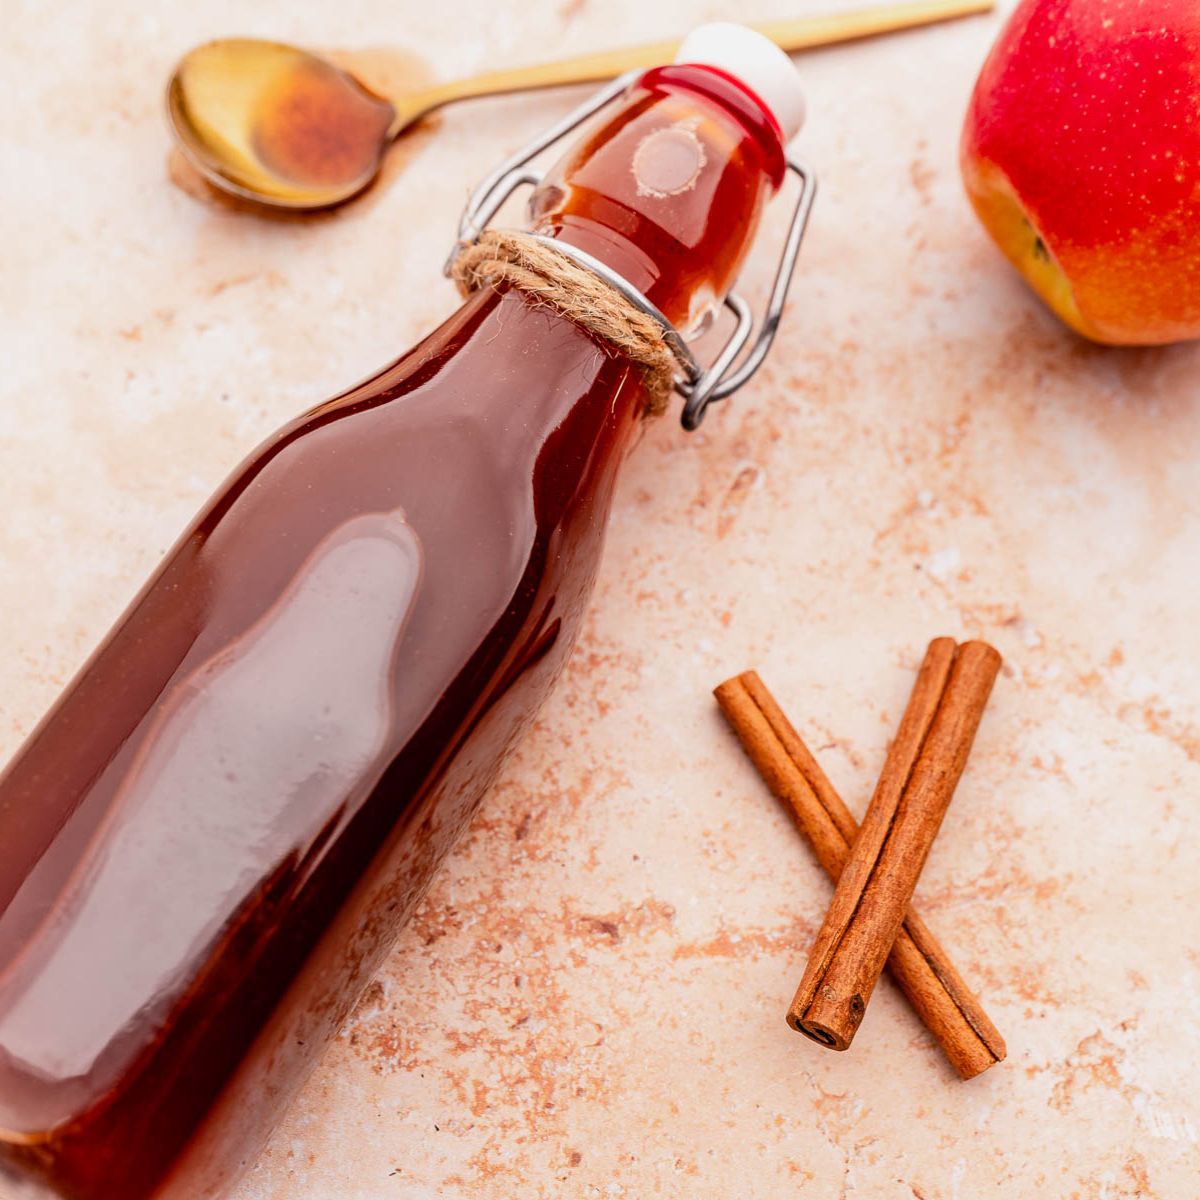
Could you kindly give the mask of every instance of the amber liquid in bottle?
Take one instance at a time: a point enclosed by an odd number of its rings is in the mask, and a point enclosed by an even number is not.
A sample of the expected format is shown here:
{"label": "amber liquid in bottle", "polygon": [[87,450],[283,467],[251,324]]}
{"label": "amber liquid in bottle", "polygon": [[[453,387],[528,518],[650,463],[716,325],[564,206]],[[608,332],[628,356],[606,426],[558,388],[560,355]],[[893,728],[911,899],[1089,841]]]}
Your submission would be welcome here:
{"label": "amber liquid in bottle", "polygon": [[[645,397],[638,371],[569,320],[512,290],[478,292],[432,336],[375,377],[291,423],[253,454],[218,492],[0,778],[0,1164],[70,1200],[195,1200],[220,1196],[254,1155],[313,1061],[349,1011],[512,745],[537,711],[574,642],[592,585],[618,467],[642,425]],[[730,286],[783,169],[780,135],[757,101],[730,79],[703,67],[667,67],[646,74],[559,165],[533,200],[536,227],[584,248],[629,277],[680,327],[694,326]]]}

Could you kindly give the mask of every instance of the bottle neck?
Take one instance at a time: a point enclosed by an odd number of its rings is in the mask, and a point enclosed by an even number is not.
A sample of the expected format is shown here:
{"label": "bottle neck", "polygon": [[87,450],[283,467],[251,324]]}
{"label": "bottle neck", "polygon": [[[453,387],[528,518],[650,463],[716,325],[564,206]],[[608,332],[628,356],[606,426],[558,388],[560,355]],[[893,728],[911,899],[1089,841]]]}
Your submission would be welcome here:
{"label": "bottle neck", "polygon": [[784,170],[782,138],[777,125],[756,98],[733,79],[712,68],[688,65],[657,68],[640,77],[614,112],[607,114],[582,142],[552,169],[530,202],[535,231],[566,241],[602,261],[639,288],[684,334],[696,331],[719,306],[734,282],[754,237],[764,202],[778,189]]}

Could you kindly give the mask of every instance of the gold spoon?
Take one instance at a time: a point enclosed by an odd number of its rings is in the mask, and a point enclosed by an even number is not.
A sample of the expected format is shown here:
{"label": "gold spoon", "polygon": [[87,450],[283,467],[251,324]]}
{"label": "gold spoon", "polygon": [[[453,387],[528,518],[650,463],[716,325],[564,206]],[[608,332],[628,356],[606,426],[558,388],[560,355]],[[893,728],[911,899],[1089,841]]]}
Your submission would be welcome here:
{"label": "gold spoon", "polygon": [[[672,61],[679,44],[670,42],[611,51],[555,63],[491,72],[454,82],[397,90],[386,99],[326,59],[284,43],[246,39],[222,39],[195,48],[178,64],[168,86],[168,109],[173,131],[185,155],[206,179],[224,191],[271,206],[298,210],[330,207],[350,198],[371,183],[392,140],[425,114],[456,100],[610,78],[628,70]],[[846,13],[763,24],[756,27],[789,52],[846,41],[988,11],[994,0],[920,0]]]}

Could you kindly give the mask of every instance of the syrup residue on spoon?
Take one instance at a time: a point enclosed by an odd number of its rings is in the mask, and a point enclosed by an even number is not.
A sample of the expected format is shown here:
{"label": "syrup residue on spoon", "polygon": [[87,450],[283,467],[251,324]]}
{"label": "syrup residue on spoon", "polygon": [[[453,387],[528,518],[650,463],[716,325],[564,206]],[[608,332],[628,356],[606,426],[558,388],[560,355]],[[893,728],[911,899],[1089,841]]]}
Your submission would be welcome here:
{"label": "syrup residue on spoon", "polygon": [[262,97],[250,129],[250,141],[259,162],[275,175],[307,188],[328,186],[356,188],[375,173],[394,111],[390,103],[374,97],[334,65],[313,59],[276,78]]}

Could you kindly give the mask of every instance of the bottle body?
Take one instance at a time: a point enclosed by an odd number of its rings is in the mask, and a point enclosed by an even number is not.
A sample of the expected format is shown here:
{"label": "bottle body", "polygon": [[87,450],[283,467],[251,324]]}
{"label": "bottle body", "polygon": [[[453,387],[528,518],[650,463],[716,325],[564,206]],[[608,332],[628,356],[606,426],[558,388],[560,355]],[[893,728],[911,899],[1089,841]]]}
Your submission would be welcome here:
{"label": "bottle body", "polygon": [[[449,324],[391,369],[274,437],[240,471],[175,550],[0,783],[5,810],[32,814],[4,847],[5,883],[19,885],[0,922],[7,969],[0,978],[0,1126],[21,1138],[31,1165],[49,1153],[79,1195],[133,1200],[166,1165],[147,1161],[172,1141],[171,1114],[188,1130],[211,1105],[197,1068],[240,1063],[280,1005],[301,1017],[270,1052],[286,1055],[289,1041],[318,1042],[332,1033],[497,768],[505,750],[537,709],[575,636],[594,574],[616,466],[638,425],[640,379],[574,325],[510,292],[477,294]],[[534,357],[533,388],[509,413],[496,409],[486,373]],[[338,971],[302,971],[324,934]],[[121,1181],[114,1158],[147,1177]],[[224,1072],[212,1068],[214,1092],[230,1085]],[[305,976],[318,991],[289,997]],[[487,354],[464,353],[480,338]]]}
{"label": "bottle body", "polygon": [[[576,636],[595,574],[617,469],[641,425],[644,396],[639,371],[562,315],[506,289],[477,293],[433,336],[377,376],[288,426],[252,456],[217,494],[0,779],[0,1157],[69,1200],[197,1200],[220,1196],[251,1157],[325,1042],[333,1035],[557,674]],[[769,149],[732,100],[685,98],[687,79],[642,87],[561,171],[534,207],[539,222],[623,270],[643,270],[639,283],[672,319],[687,321],[710,306],[747,247],[771,184]],[[675,165],[634,160],[655,134]],[[692,207],[701,236],[672,236]],[[733,250],[717,257],[707,249],[719,225]],[[620,135],[628,141],[615,163],[596,163]],[[681,178],[685,167],[695,176],[678,190],[646,184]],[[681,120],[693,167],[676,153]]]}

